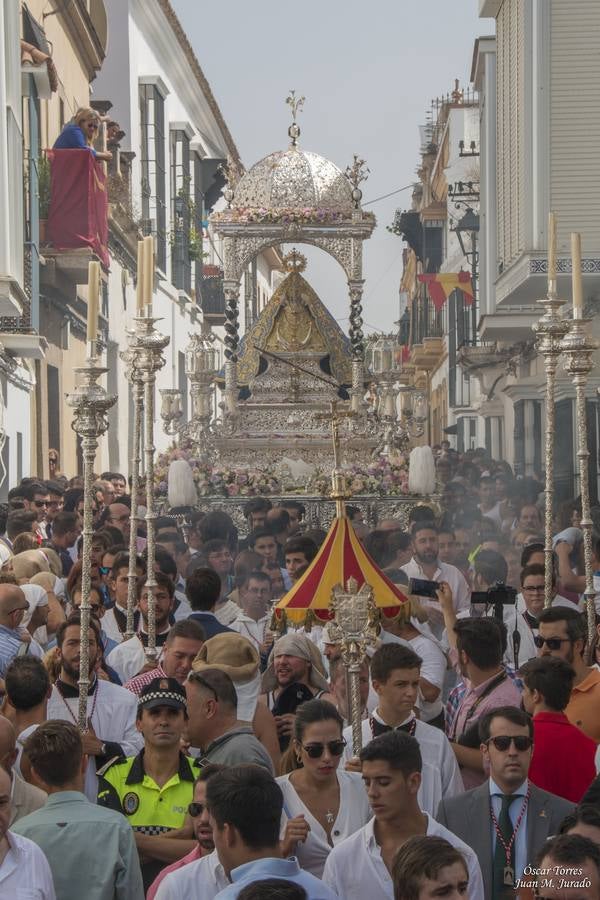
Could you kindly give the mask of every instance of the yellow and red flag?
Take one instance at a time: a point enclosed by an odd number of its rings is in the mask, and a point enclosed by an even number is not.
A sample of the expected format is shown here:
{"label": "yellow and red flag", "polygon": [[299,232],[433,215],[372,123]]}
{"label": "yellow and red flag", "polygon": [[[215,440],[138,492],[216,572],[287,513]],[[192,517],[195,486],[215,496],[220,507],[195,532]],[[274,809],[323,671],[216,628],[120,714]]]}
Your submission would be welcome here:
{"label": "yellow and red flag", "polygon": [[287,619],[295,623],[302,623],[312,615],[324,623],[332,618],[330,608],[333,588],[337,585],[346,586],[349,579],[354,577],[359,588],[366,583],[372,588],[375,605],[385,617],[394,618],[399,612],[404,603],[409,602],[408,596],[382,572],[360,543],[349,520],[345,517],[336,517],[319,552],[305,573],[281,599],[275,608],[276,619]]}
{"label": "yellow and red flag", "polygon": [[427,284],[429,295],[434,305],[435,309],[439,311],[443,306],[452,292],[457,289],[463,292],[465,305],[472,305],[474,297],[471,275],[468,272],[462,271],[453,273],[417,274],[417,280],[421,283]]}

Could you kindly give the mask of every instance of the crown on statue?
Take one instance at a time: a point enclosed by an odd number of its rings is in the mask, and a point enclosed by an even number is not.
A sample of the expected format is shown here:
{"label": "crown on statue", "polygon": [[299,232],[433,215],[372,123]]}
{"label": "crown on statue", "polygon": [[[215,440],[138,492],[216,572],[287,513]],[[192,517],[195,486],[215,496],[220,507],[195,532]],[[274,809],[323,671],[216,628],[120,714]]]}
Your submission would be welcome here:
{"label": "crown on statue", "polygon": [[293,272],[297,272],[299,273],[305,270],[307,265],[307,261],[306,257],[295,249],[294,249],[283,257],[283,270],[289,273]]}

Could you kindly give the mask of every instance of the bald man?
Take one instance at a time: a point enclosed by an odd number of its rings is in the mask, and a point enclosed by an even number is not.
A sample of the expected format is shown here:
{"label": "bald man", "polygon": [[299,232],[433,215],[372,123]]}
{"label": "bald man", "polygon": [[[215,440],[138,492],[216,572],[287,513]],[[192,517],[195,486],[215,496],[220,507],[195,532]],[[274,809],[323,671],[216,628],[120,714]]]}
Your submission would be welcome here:
{"label": "bald man", "polygon": [[47,798],[46,793],[33,785],[29,784],[13,771],[13,766],[17,756],[16,741],[16,734],[13,726],[10,721],[3,716],[0,716],[0,770],[7,774],[11,781],[12,786],[11,791],[12,800],[9,818],[9,828],[17,821],[32,812],[44,806]]}
{"label": "bald man", "polygon": [[34,641],[26,630],[20,628],[25,612],[30,608],[24,593],[17,585],[7,584],[0,584],[0,678],[4,679],[7,667],[14,657],[31,653],[41,658],[43,654],[40,646]]}

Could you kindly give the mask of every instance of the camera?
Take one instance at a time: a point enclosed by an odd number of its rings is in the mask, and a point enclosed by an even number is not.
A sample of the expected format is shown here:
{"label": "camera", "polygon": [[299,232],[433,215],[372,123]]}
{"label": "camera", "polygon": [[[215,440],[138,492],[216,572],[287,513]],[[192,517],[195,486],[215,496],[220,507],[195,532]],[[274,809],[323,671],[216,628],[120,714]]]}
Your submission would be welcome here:
{"label": "camera", "polygon": [[515,588],[508,586],[501,582],[498,582],[486,591],[476,592],[472,592],[471,597],[471,605],[484,604],[486,607],[493,606],[494,610],[494,616],[502,621],[503,617],[503,607],[515,605],[518,591]]}
{"label": "camera", "polygon": [[428,598],[434,600],[438,600],[437,593],[439,586],[438,582],[415,578],[409,578],[409,593],[413,595]]}

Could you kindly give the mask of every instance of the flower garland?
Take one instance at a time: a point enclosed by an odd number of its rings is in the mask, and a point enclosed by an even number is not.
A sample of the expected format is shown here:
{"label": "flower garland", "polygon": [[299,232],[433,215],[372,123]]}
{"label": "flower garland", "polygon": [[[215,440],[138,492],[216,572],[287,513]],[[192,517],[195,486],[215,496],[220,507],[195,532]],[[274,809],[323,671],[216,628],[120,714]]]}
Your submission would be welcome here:
{"label": "flower garland", "polygon": [[[330,224],[345,221],[352,221],[352,213],[335,209],[306,207],[305,208],[285,207],[276,209],[248,207],[233,207],[213,214],[211,219],[224,222],[230,221],[243,224],[260,224],[267,223],[290,224],[308,224],[319,223]],[[369,212],[362,212],[362,218],[374,218],[374,214]]]}
{"label": "flower garland", "polygon": [[[289,492],[272,470],[211,465],[196,458],[189,447],[173,447],[158,456],[155,465],[155,489],[158,499],[168,495],[168,470],[172,460],[183,459],[189,463],[199,498],[213,496],[234,497],[271,496]],[[402,457],[392,461],[382,457],[367,466],[353,465],[342,470],[348,496],[366,495],[387,496],[408,495],[408,466]],[[331,492],[331,474],[319,470],[301,489],[302,494],[328,497]]]}

